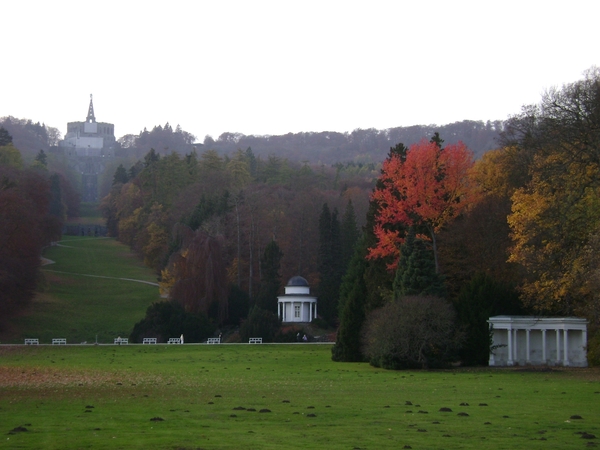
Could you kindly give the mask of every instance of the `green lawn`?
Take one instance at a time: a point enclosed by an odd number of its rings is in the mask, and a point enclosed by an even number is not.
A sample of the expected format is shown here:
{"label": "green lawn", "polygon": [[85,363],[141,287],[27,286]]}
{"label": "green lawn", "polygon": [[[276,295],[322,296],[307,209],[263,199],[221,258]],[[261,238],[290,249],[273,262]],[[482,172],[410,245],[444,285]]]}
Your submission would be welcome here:
{"label": "green lawn", "polygon": [[488,369],[426,372],[394,372],[373,368],[367,364],[331,362],[329,345],[301,344],[226,345],[187,345],[172,345],[0,347],[0,448],[35,448],[58,449],[92,448],[163,449],[380,449],[384,448],[507,449],[582,449],[599,440],[582,438],[583,432],[600,437],[600,372],[594,369],[534,371]]}
{"label": "green lawn", "polygon": [[153,302],[160,300],[157,286],[119,279],[124,278],[157,283],[155,274],[141,263],[125,246],[112,239],[87,237],[66,237],[56,246],[46,249],[43,256],[55,262],[43,267],[46,289],[37,295],[30,307],[12,321],[8,330],[2,336],[2,343],[22,343],[24,338],[38,338],[41,342],[50,343],[52,338],[67,338],[68,343],[95,342],[96,336],[99,342],[112,342],[116,336],[128,336],[134,324],[144,317],[146,308]]}

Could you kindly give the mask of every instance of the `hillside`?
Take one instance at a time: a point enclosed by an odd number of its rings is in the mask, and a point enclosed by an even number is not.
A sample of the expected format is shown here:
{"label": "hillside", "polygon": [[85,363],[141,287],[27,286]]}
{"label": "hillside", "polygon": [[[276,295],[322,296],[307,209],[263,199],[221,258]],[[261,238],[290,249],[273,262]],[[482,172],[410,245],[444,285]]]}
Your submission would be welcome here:
{"label": "hillside", "polygon": [[147,306],[160,299],[155,277],[150,269],[146,268],[125,246],[112,239],[100,239],[89,237],[65,237],[59,245],[46,249],[44,256],[52,262],[43,267],[45,290],[36,295],[32,303],[6,326],[0,334],[0,342],[5,343],[22,343],[24,338],[39,338],[41,343],[49,343],[54,338],[66,338],[68,343],[95,342],[97,336],[98,342],[111,342],[116,336],[128,336],[136,322],[143,319]]}
{"label": "hillside", "polygon": [[195,148],[199,154],[207,150],[215,150],[222,155],[231,155],[239,149],[245,150],[250,147],[255,155],[264,159],[274,156],[296,162],[331,165],[342,162],[369,163],[378,163],[384,160],[390,148],[399,143],[403,143],[408,146],[423,139],[429,139],[436,131],[448,143],[462,141],[474,152],[476,159],[489,150],[499,147],[497,141],[504,125],[501,121],[479,121],[465,120],[445,125],[418,125],[406,127],[397,127],[381,130],[373,129],[357,129],[351,132],[336,132],[332,131],[289,133],[282,135],[245,135],[240,133],[224,132],[216,140],[207,135],[203,142],[192,144],[192,135],[178,128],[174,130],[168,124],[156,126],[151,131],[145,130],[138,135],[125,135],[118,140],[121,147],[117,152],[117,156],[142,158],[152,148],[162,155],[167,154],[174,150],[181,154],[188,154]]}

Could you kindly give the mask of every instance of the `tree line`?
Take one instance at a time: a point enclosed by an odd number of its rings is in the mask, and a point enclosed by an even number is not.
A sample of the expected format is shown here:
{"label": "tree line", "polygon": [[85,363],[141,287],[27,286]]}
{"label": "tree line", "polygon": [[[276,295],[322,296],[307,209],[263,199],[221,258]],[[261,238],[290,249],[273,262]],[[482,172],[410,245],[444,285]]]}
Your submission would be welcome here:
{"label": "tree line", "polygon": [[273,324],[277,322],[277,297],[284,282],[297,274],[305,277],[317,293],[323,292],[323,312],[329,325],[335,325],[337,316],[337,290],[344,272],[343,261],[347,262],[358,233],[357,215],[365,215],[374,170],[360,173],[353,166],[328,167],[297,163],[271,156],[264,161],[249,148],[224,157],[211,149],[199,154],[193,151],[183,156],[176,152],[163,155],[152,149],[139,161],[127,168],[122,165],[115,170],[111,191],[103,200],[101,206],[109,233],[128,245],[143,258],[146,264],[155,270],[164,294],[191,314],[202,314],[218,325],[238,325],[247,318],[246,331],[255,322]]}
{"label": "tree line", "polygon": [[332,356],[337,361],[369,361],[375,365],[389,368],[442,366],[455,359],[468,364],[487,364],[490,348],[490,332],[485,319],[495,314],[578,315],[589,320],[588,358],[592,364],[600,362],[598,261],[600,120],[600,70],[592,67],[580,81],[548,90],[537,105],[528,105],[504,124],[499,147],[475,162],[462,145],[445,145],[439,134],[407,148],[401,144],[391,148],[372,195],[364,236],[341,286],[340,311],[341,322]]}
{"label": "tree line", "polygon": [[78,214],[79,200],[77,192],[64,176],[59,173],[48,171],[45,151],[41,150],[29,166],[24,163],[19,150],[14,145],[12,135],[4,128],[0,126],[0,307],[4,321],[28,304],[35,294],[37,288],[43,278],[40,271],[42,249],[61,238],[62,226],[68,214]]}

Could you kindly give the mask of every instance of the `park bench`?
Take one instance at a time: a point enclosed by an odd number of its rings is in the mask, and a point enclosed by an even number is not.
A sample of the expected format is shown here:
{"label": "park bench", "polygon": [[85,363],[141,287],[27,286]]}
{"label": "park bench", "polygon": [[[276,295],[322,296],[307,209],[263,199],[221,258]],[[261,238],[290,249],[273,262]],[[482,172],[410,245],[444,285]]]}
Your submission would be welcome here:
{"label": "park bench", "polygon": [[220,344],[220,338],[208,338],[206,343],[209,344]]}
{"label": "park bench", "polygon": [[65,345],[67,344],[67,340],[64,338],[53,338],[52,341],[52,345]]}
{"label": "park bench", "polygon": [[180,344],[181,342],[181,338],[169,338],[168,343],[169,344]]}
{"label": "park bench", "polygon": [[128,338],[115,338],[114,340],[114,344],[117,345],[128,345]]}
{"label": "park bench", "polygon": [[35,338],[31,338],[29,339],[25,339],[24,342],[25,345],[39,345],[39,339]]}
{"label": "park bench", "polygon": [[156,344],[157,342],[157,338],[143,338],[143,344]]}
{"label": "park bench", "polygon": [[249,344],[262,344],[262,338],[260,337],[258,338],[249,338]]}

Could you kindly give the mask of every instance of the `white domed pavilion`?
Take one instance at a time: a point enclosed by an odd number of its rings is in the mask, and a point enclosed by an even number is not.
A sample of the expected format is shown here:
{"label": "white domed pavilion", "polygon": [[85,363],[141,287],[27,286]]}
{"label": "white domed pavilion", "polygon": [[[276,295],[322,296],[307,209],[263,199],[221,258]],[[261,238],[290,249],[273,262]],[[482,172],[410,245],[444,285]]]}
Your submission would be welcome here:
{"label": "white domed pavilion", "polygon": [[285,323],[294,323],[310,322],[317,317],[317,298],[310,295],[310,289],[307,280],[300,276],[295,276],[290,279],[285,287],[285,294],[278,297],[278,317]]}

